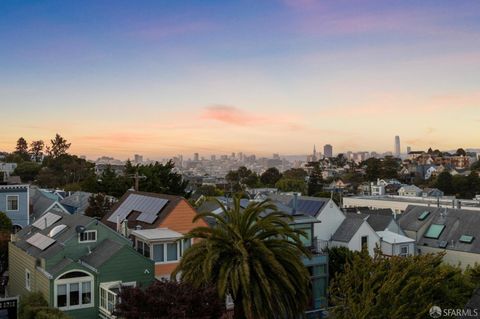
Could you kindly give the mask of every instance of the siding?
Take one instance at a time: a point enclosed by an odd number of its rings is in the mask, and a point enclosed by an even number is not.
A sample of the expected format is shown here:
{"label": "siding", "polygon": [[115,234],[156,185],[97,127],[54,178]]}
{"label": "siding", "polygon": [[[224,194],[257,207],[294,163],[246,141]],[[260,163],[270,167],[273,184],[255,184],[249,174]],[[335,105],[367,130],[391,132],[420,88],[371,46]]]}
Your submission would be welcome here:
{"label": "siding", "polygon": [[11,296],[21,296],[29,293],[25,286],[25,270],[28,269],[31,274],[31,292],[37,291],[42,293],[47,301],[49,299],[50,291],[49,279],[41,272],[36,269],[36,259],[23,251],[10,242],[9,245],[9,271],[8,294]]}
{"label": "siding", "polygon": [[184,234],[188,232],[195,227],[202,226],[208,226],[206,222],[202,219],[198,219],[196,223],[192,223],[193,218],[197,215],[196,210],[183,198],[172,211],[165,218],[159,225],[158,228],[165,227],[170,229]]}
{"label": "siding", "polygon": [[[26,186],[21,189],[12,189],[0,188],[0,211],[4,212],[11,220],[13,225],[17,225],[23,228],[28,225],[29,221],[29,200],[28,187]],[[18,211],[7,211],[7,196],[11,195],[18,196],[19,201],[18,202]]]}

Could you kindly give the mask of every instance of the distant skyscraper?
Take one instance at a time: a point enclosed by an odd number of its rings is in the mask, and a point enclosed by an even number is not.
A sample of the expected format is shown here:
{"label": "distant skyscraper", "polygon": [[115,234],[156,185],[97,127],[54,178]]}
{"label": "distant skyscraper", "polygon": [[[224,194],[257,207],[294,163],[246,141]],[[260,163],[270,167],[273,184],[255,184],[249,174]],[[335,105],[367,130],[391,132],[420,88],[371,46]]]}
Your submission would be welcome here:
{"label": "distant skyscraper", "polygon": [[399,136],[395,136],[395,150],[394,155],[397,157],[401,156],[400,155],[400,138]]}
{"label": "distant skyscraper", "polygon": [[317,156],[316,145],[314,144],[312,157],[312,161],[317,161],[318,157]]}
{"label": "distant skyscraper", "polygon": [[199,153],[194,153],[194,161],[199,161]]}
{"label": "distant skyscraper", "polygon": [[411,151],[411,147],[409,146],[407,146],[407,153],[408,155]]}
{"label": "distant skyscraper", "polygon": [[327,143],[324,147],[324,156],[327,158],[333,157],[333,149],[332,145],[328,144]]}
{"label": "distant skyscraper", "polygon": [[143,162],[143,156],[138,154],[134,154],[134,162],[135,164],[139,164]]}
{"label": "distant skyscraper", "polygon": [[211,155],[211,161],[215,161],[216,159],[216,155]]}

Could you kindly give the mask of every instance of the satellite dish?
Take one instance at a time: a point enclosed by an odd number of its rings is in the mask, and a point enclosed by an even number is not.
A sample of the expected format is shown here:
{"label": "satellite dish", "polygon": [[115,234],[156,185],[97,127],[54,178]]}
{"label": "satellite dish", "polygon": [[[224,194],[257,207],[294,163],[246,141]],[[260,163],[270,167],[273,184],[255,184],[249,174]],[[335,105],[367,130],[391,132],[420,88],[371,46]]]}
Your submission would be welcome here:
{"label": "satellite dish", "polygon": [[75,229],[77,233],[81,233],[85,232],[86,228],[84,226],[80,225],[77,225]]}
{"label": "satellite dish", "polygon": [[56,226],[50,230],[48,237],[52,238],[58,234],[67,227],[66,225],[62,224],[57,226]]}

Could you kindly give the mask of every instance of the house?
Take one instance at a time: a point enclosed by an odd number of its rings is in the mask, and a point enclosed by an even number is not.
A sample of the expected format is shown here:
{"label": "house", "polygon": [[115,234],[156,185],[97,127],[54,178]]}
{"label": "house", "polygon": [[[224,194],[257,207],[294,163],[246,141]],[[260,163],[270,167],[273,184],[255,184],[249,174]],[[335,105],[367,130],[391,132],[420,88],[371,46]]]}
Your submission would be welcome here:
{"label": "house", "polygon": [[412,197],[416,197],[421,196],[422,192],[422,190],[418,187],[414,185],[403,185],[398,191],[398,195],[401,196]]}
{"label": "house", "polygon": [[379,184],[381,185],[376,185],[372,183],[371,188],[371,195],[374,196],[381,196],[385,195],[385,185]]}
{"label": "house", "polygon": [[425,188],[422,192],[422,197],[435,197],[440,198],[444,196],[444,192],[436,188]]}
{"label": "house", "polygon": [[[72,214],[77,213],[84,214],[86,210],[89,206],[89,199],[94,194],[87,192],[77,191],[72,194],[60,200],[60,204],[69,212]],[[106,196],[112,203],[116,201],[115,197],[110,196]]]}
{"label": "house", "polygon": [[6,183],[10,177],[13,173],[17,166],[17,163],[0,163],[0,183]]}
{"label": "house", "polygon": [[31,217],[31,221],[34,222],[43,215],[50,210],[55,207],[59,209],[64,211],[65,213],[69,213],[60,203],[61,198],[56,194],[46,190],[39,188],[35,186],[30,186],[30,194],[29,199],[30,197]]}
{"label": "house", "polygon": [[131,238],[137,251],[155,262],[155,274],[157,278],[169,278],[172,271],[176,268],[184,251],[192,244],[190,240],[178,241],[181,237],[192,229],[199,226],[209,226],[205,220],[200,219],[193,223],[193,218],[197,215],[197,211],[193,208],[185,198],[179,196],[133,191],[128,191],[112,208],[111,212],[104,217],[102,222],[111,228],[120,232],[125,236]]}
{"label": "house", "polygon": [[12,231],[15,232],[27,226],[30,222],[29,190],[29,185],[0,185],[0,211],[4,212],[10,219],[12,221],[13,229]]}
{"label": "house", "polygon": [[376,232],[383,231],[390,231],[401,234],[401,235],[405,235],[403,231],[399,225],[396,219],[396,214],[390,209],[371,209],[362,207],[358,207],[354,212],[346,212],[347,216],[351,214],[354,214],[363,218],[366,219],[369,224]]}
{"label": "house", "polygon": [[444,261],[455,265],[459,264],[463,267],[480,263],[480,227],[480,214],[470,210],[435,207],[415,206],[409,205],[399,219],[399,223],[407,236],[415,240],[417,245],[417,254],[445,252]]}
{"label": "house", "polygon": [[117,233],[95,219],[79,214],[72,215],[54,207],[31,225],[23,229],[14,236],[9,244],[9,280],[7,290],[10,296],[23,296],[30,292],[40,292],[51,307],[59,308],[72,318],[114,318],[113,313],[120,290],[127,286],[145,287],[154,281],[154,263],[135,251],[132,247],[131,241]]}
{"label": "house", "polygon": [[318,240],[329,241],[337,229],[345,218],[345,215],[335,203],[332,199],[328,198],[311,197],[307,196],[283,195],[278,195],[271,195],[270,198],[276,203],[280,203],[291,208],[295,209],[297,213],[301,213],[315,218],[321,222],[314,225],[314,235]]}
{"label": "house", "polygon": [[360,251],[367,248],[369,255],[374,256],[376,246],[380,247],[380,237],[370,225],[367,221],[367,218],[363,218],[362,216],[356,216],[349,213],[331,237],[331,247],[346,247],[353,251]]}

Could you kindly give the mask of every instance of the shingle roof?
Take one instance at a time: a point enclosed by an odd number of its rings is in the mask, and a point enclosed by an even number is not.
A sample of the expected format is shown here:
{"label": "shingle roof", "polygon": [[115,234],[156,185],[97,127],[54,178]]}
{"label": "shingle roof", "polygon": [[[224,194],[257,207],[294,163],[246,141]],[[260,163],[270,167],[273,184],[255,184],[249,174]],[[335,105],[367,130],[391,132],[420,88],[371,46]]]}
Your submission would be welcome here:
{"label": "shingle roof", "polygon": [[[48,258],[56,254],[64,248],[64,243],[77,234],[75,227],[80,225],[85,226],[93,222],[97,222],[92,218],[78,214],[72,215],[62,212],[53,212],[62,217],[62,218],[48,227],[42,230],[38,229],[31,225],[23,229],[16,234],[15,245],[34,257],[43,258]],[[43,251],[38,248],[27,243],[27,239],[33,235],[39,233],[48,236],[49,232],[55,227],[62,224],[67,226],[64,230],[54,237],[55,243]]]}
{"label": "shingle roof", "polygon": [[354,213],[348,212],[347,214],[353,217],[357,216],[367,220],[368,224],[376,231],[383,231],[387,229],[387,228],[394,219],[393,216],[393,212],[389,209],[369,210],[371,209],[362,209],[360,213]]}
{"label": "shingle roof", "polygon": [[[445,225],[438,238],[426,238],[421,233],[416,245],[423,246],[428,246],[438,248],[441,244],[445,249],[475,253],[480,253],[480,226],[480,214],[476,211],[457,209],[449,209],[433,207],[413,206],[408,206],[406,210],[401,216],[399,221],[401,228],[407,230],[418,231],[422,226],[427,225],[427,231],[431,224]],[[473,241],[470,243],[465,243],[458,241],[462,235],[466,235],[473,236]],[[417,219],[424,211],[429,211],[430,215],[424,220]]]}
{"label": "shingle roof", "polygon": [[120,243],[109,239],[105,239],[89,254],[80,259],[85,262],[89,265],[97,269],[100,267],[120,250],[125,246]]}
{"label": "shingle roof", "polygon": [[71,211],[71,213],[84,213],[86,209],[89,205],[89,199],[92,195],[92,193],[80,191],[78,191],[60,201],[61,204],[64,205],[71,207],[75,211]]}
{"label": "shingle roof", "polygon": [[353,217],[347,216],[333,235],[331,239],[331,240],[335,241],[344,242],[349,242],[364,222],[365,222],[363,218]]}

